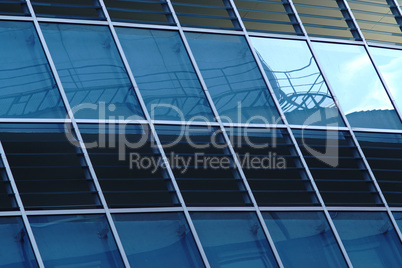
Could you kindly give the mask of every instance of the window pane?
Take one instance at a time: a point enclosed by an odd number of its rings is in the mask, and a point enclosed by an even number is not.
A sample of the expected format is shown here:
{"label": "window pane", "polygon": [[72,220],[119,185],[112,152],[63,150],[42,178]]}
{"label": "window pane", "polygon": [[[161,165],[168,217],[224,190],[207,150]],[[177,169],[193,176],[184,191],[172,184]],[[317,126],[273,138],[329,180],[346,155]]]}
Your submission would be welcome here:
{"label": "window pane", "polygon": [[30,16],[30,14],[25,2],[25,0],[21,1],[22,0],[0,0],[0,14],[3,15],[21,15]]}
{"label": "window pane", "polygon": [[237,36],[195,33],[186,33],[186,35],[199,67],[217,109],[221,117],[224,122],[274,123],[281,123],[281,120],[255,61],[243,36]]}
{"label": "window pane", "polygon": [[0,111],[0,117],[5,118],[64,118],[66,114],[58,89],[52,75],[38,37],[35,31],[33,24],[28,22],[22,22],[0,21],[0,56],[1,60],[0,73],[0,105],[2,108]]}
{"label": "window pane", "polygon": [[3,145],[7,159],[11,168],[11,171],[16,182],[22,200],[26,209],[57,209],[80,208],[95,208],[100,206],[96,190],[95,189],[86,164],[80,149],[71,144],[67,137],[75,134],[67,134],[64,125],[54,124],[0,124],[0,139]]}
{"label": "window pane", "polygon": [[195,27],[211,28],[224,29],[232,29],[241,30],[237,21],[237,19],[232,8],[228,0],[173,0],[172,3],[179,20],[182,26]]}
{"label": "window pane", "polygon": [[344,126],[343,122],[331,95],[312,55],[307,45],[304,41],[273,39],[252,37],[251,39],[254,46],[262,63],[267,76],[279,102],[290,124],[305,125],[327,125]]}
{"label": "window pane", "polygon": [[0,210],[3,211],[12,210],[16,210],[18,209],[18,205],[16,203],[15,197],[7,174],[2,160],[0,160]]}
{"label": "window pane", "polygon": [[133,119],[141,119],[143,116],[133,89],[114,42],[108,28],[103,26],[94,26],[67,24],[51,24],[45,23],[41,25],[42,29],[68,98],[76,118],[107,119],[111,116],[117,118],[121,116],[125,118],[130,117]]}
{"label": "window pane", "polygon": [[163,31],[139,29],[127,28],[115,28],[118,34],[133,73],[151,117],[156,120],[173,120],[180,121],[189,120],[194,117],[200,117],[205,119],[202,121],[213,121],[213,115],[186,51],[178,33],[173,31]]}
{"label": "window pane", "polygon": [[340,206],[380,206],[381,202],[372,180],[348,132],[327,131],[305,130],[292,130],[304,157],[324,201],[327,205]]}
{"label": "window pane", "polygon": [[402,202],[401,198],[402,190],[401,171],[402,173],[402,135],[398,134],[372,133],[367,133],[355,132],[355,134],[363,151],[376,178],[387,201],[390,206],[401,206]]}
{"label": "window pane", "polygon": [[370,51],[373,58],[387,84],[396,103],[399,108],[402,108],[402,50],[390,49],[370,47]]}
{"label": "window pane", "polygon": [[168,206],[179,205],[178,201],[169,176],[164,168],[161,168],[162,160],[158,150],[152,147],[149,135],[149,130],[146,126],[138,125],[112,125],[80,124],[79,128],[84,141],[87,145],[87,148],[91,161],[109,207],[135,207]]}
{"label": "window pane", "polygon": [[321,212],[267,212],[263,214],[267,226],[283,263],[285,267],[347,267],[344,259],[324,214]]}
{"label": "window pane", "polygon": [[34,8],[35,14],[40,17],[49,17],[64,18],[87,19],[105,19],[100,5],[97,0],[32,0],[31,2]]}
{"label": "window pane", "polygon": [[30,216],[29,220],[45,266],[51,267],[124,267],[105,216],[101,215],[67,215],[65,216]]}
{"label": "window pane", "polygon": [[250,31],[255,31],[268,32],[280,34],[302,34],[299,26],[294,17],[294,15],[287,1],[275,0],[235,0],[235,4],[239,12],[241,18],[246,28]]}
{"label": "window pane", "polygon": [[1,239],[0,246],[1,244],[0,259],[0,267],[26,268],[29,267],[29,268],[38,267],[37,263],[34,256],[26,231],[21,218],[15,217],[0,217],[0,235]]}
{"label": "window pane", "polygon": [[211,267],[221,267],[230,268],[251,267],[255,268],[264,267],[277,267],[275,259],[258,220],[255,214],[250,212],[241,213],[233,212],[201,212],[199,213],[191,213],[192,218],[198,235],[200,239],[208,259]]}
{"label": "window pane", "polygon": [[375,70],[363,46],[359,46],[323,43],[314,42],[313,45],[318,57],[319,61],[322,65],[336,96],[352,127],[382,128],[397,129],[401,129],[401,122],[397,115]]}
{"label": "window pane", "polygon": [[261,206],[300,206],[317,205],[318,201],[316,197],[313,189],[287,132],[285,129],[264,129],[228,128],[227,132],[230,138],[245,175],[257,202]]}
{"label": "window pane", "polygon": [[402,262],[402,245],[386,213],[384,212],[331,212],[331,216],[350,259],[354,267],[398,267]]}
{"label": "window pane", "polygon": [[246,190],[235,166],[222,135],[218,129],[203,127],[156,126],[157,132],[181,192],[186,203],[191,206],[241,206],[250,205],[250,201]]}
{"label": "window pane", "polygon": [[140,0],[103,0],[106,6],[109,14],[112,20],[115,21],[132,22],[137,23],[158,24],[175,25],[171,16],[171,13],[167,5],[166,0],[146,0],[148,1]]}
{"label": "window pane", "polygon": [[356,28],[347,12],[347,10],[341,1],[333,0],[293,0],[294,5],[309,36],[313,36],[329,38],[360,40]]}
{"label": "window pane", "polygon": [[158,267],[204,267],[197,248],[184,216],[180,213],[144,213],[140,214],[115,214],[113,217],[127,256],[132,267],[147,267],[151,268]]}

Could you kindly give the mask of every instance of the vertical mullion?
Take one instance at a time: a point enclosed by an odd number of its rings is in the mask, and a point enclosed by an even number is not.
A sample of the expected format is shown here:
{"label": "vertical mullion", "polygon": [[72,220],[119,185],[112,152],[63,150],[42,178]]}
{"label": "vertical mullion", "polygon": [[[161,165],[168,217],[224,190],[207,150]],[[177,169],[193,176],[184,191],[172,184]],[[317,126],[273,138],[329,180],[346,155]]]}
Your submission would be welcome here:
{"label": "vertical mullion", "polygon": [[[349,126],[352,138],[355,144],[370,175],[384,205],[387,210],[388,215],[391,221],[401,243],[402,243],[402,233],[398,226],[398,225],[386,200],[377,181],[365,156],[354,134],[349,124]],[[391,94],[389,89],[386,83],[369,50],[369,47],[365,38],[362,34],[360,29],[358,26],[357,29],[361,36],[364,43],[364,46],[373,65],[375,70],[379,77],[381,82],[384,87],[386,92],[390,99],[392,104],[394,107],[401,121],[402,115],[397,106],[394,99]],[[353,21],[357,25],[356,21],[352,12],[347,2],[343,0],[346,8],[347,8]]]}
{"label": "vertical mullion", "polygon": [[[185,35],[182,27],[175,13],[172,5],[170,0],[166,0],[168,4],[172,10],[172,14],[179,28],[179,32],[188,54],[197,76],[200,82],[203,89],[208,102],[219,125],[220,129],[234,162],[238,172],[252,204],[254,208],[264,233],[268,241],[277,262],[280,267],[283,267],[283,264],[280,258],[277,250],[274,244],[271,236],[266,226],[261,212],[259,209],[251,189],[248,183],[240,164],[224,126],[207,87],[205,82],[199,69],[194,56],[188,43],[187,39]],[[237,16],[237,10],[232,6],[235,14],[237,18],[240,25],[239,16]]]}
{"label": "vertical mullion", "polygon": [[126,69],[134,90],[144,114],[150,128],[152,137],[154,140],[160,153],[165,167],[170,177],[173,187],[175,190],[178,199],[181,205],[190,229],[192,231],[195,242],[200,253],[202,259],[206,267],[210,267],[209,263],[207,259],[198,236],[195,230],[195,227],[191,219],[190,215],[180,191],[180,190],[163,148],[158,136],[154,125],[147,109],[144,101],[140,92],[137,84],[122,47],[114,27],[103,0],[99,0],[101,6],[103,10],[111,32],[124,65]]}
{"label": "vertical mullion", "polygon": [[[252,44],[250,38],[242,21],[240,21],[242,27],[248,44],[257,64],[261,74],[273,100],[285,124],[290,137],[299,158],[300,159],[306,173],[315,192],[320,204],[324,211],[325,216],[328,222],[337,241],[344,258],[349,267],[352,267],[352,265],[348,255],[328,211],[317,186],[309,169],[298,144],[296,140],[289,124],[283,112],[270,83],[268,78]],[[293,5],[294,4],[289,0],[289,7],[293,9],[293,13],[304,36],[305,36],[309,46],[310,46],[310,40]],[[240,16],[235,7],[233,0],[230,0],[239,18]]]}
{"label": "vertical mullion", "polygon": [[31,227],[24,207],[16,184],[6,157],[4,149],[2,144],[0,140],[0,156],[2,161],[12,189],[14,192],[16,202],[20,210],[21,214],[27,233],[31,245],[38,264],[41,268],[45,267],[37,244],[33,234],[32,228]]}
{"label": "vertical mullion", "polygon": [[[53,60],[36,16],[32,5],[30,0],[26,0],[28,8],[31,12],[33,19],[34,24],[45,54],[48,61],[61,96],[65,106],[67,110],[68,116],[71,120],[72,125],[78,140],[80,149],[82,150],[84,158],[88,166],[88,168],[102,205],[105,210],[106,215],[109,226],[113,235],[122,260],[126,267],[130,267],[129,263],[120,239],[105,198],[102,191],[98,180],[81,135],[78,126],[71,108]],[[65,129],[67,126],[65,122]]]}

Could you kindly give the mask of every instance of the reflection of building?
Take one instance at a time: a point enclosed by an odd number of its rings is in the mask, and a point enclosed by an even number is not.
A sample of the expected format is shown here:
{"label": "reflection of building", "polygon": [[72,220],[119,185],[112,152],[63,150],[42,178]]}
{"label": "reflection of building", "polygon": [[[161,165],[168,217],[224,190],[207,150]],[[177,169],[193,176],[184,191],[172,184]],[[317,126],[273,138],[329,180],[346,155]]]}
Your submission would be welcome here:
{"label": "reflection of building", "polygon": [[42,0],[0,1],[0,169],[0,232],[1,236],[0,267],[297,267],[398,267],[402,261],[401,228],[402,220],[401,151],[402,147],[400,86],[402,75],[398,75],[398,62],[402,58],[401,9],[396,0],[159,0],[104,0],[88,1]]}

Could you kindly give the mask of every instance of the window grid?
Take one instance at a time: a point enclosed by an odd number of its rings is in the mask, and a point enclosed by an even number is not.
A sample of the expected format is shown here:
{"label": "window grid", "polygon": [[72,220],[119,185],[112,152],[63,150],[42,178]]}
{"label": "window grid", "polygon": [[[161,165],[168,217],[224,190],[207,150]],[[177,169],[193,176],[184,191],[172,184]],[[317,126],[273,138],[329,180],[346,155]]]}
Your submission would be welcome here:
{"label": "window grid", "polygon": [[[319,197],[321,206],[316,208],[306,207],[258,207],[246,180],[239,163],[235,161],[250,196],[253,201],[254,206],[249,208],[217,208],[205,207],[195,208],[186,206],[174,177],[172,170],[168,167],[168,172],[172,180],[175,190],[183,207],[173,208],[167,208],[109,209],[104,198],[88,155],[78,129],[77,122],[83,123],[100,122],[100,120],[88,120],[84,119],[76,120],[70,108],[61,83],[40,29],[38,21],[47,21],[69,23],[101,25],[108,25],[116,42],[131,81],[142,108],[146,116],[146,120],[141,123],[148,123],[165,162],[169,166],[153,124],[180,125],[184,123],[172,121],[155,122],[151,120],[146,110],[133,76],[124,57],[124,54],[113,27],[118,25],[137,28],[158,29],[178,29],[188,51],[191,51],[185,38],[183,28],[179,23],[176,15],[169,0],[167,2],[172,10],[174,19],[178,26],[146,25],[144,24],[140,26],[135,24],[112,22],[102,1],[99,2],[108,21],[104,22],[93,20],[89,21],[81,20],[36,18],[29,0],[27,0],[28,9],[31,11],[32,17],[0,16],[0,20],[30,21],[34,23],[57,84],[64,103],[68,110],[69,118],[65,120],[59,119],[1,119],[0,122],[55,123],[61,123],[70,122],[77,133],[84,156],[89,165],[90,171],[97,189],[101,198],[103,209],[94,209],[51,211],[25,211],[0,142],[0,152],[13,190],[16,196],[17,203],[20,208],[20,212],[0,212],[0,217],[13,215],[22,217],[34,250],[35,255],[40,266],[43,267],[43,263],[26,215],[53,215],[101,213],[106,215],[126,266],[129,267],[129,265],[112,219],[111,214],[118,213],[134,213],[145,212],[152,213],[174,211],[180,211],[184,212],[206,266],[209,266],[188,211],[254,211],[257,215],[279,262],[281,258],[276,251],[261,215],[261,211],[323,211],[332,229],[346,259],[351,264],[330,216],[328,211],[386,211],[401,241],[402,236],[391,211],[402,211],[402,208],[394,207],[390,208],[387,203],[354,134],[359,129],[351,127],[346,118],[342,109],[338,107],[349,132],[365,164],[386,208],[370,207],[366,208],[356,207],[326,207],[320,195],[291,129],[303,128],[303,126],[289,125],[264,74],[263,69],[250,44],[249,35],[257,36],[280,37],[275,34],[252,33],[247,32],[236,9],[232,0],[230,0],[235,14],[241,24],[243,32],[231,32],[231,34],[244,35],[247,41],[277,107],[285,124],[278,127],[287,129],[299,155],[315,191]],[[357,30],[362,37],[362,41],[347,41],[349,43],[358,45],[363,43],[387,93],[400,118],[402,115],[393,98],[379,70],[368,49],[369,45],[362,35],[361,30],[357,26]],[[335,40],[330,40],[323,38],[310,38],[306,33],[296,12],[295,13],[297,18],[306,37],[295,37],[283,36],[284,38],[300,40],[306,40],[314,56],[314,52],[311,45],[311,40],[318,40],[342,43],[346,41]],[[223,123],[220,119],[216,125],[223,131],[225,139],[228,143],[231,155],[236,156],[224,127],[246,127],[245,123],[232,125]],[[208,101],[213,108],[214,114],[218,115],[211,98],[195,62],[194,58],[189,55],[200,79]],[[367,132],[401,133],[401,130],[390,130],[360,129]],[[191,29],[191,31],[227,34],[226,30],[217,30]],[[343,2],[356,25],[356,22],[346,0]],[[389,0],[394,2],[400,15],[402,11],[396,0]],[[309,127],[309,129],[332,129],[329,127]],[[328,84],[329,89],[336,103],[336,96]],[[254,128],[264,128],[268,126],[255,124]],[[382,47],[389,47],[402,49],[398,46],[383,45]],[[196,122],[195,125],[207,125],[200,122]],[[289,5],[295,10],[291,0]],[[324,73],[324,80],[327,80]],[[317,62],[320,69],[320,64]],[[377,44],[375,46],[382,46]]]}

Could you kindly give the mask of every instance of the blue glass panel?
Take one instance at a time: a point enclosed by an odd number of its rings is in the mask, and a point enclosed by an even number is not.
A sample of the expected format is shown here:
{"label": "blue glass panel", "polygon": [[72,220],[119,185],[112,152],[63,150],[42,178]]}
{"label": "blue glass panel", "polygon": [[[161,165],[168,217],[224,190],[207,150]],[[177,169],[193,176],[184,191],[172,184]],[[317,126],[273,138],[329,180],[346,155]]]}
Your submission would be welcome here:
{"label": "blue glass panel", "polygon": [[390,49],[378,48],[374,47],[370,47],[370,52],[373,57],[376,64],[379,68],[382,75],[385,80],[398,107],[402,109],[402,50]]}
{"label": "blue glass panel", "polygon": [[397,115],[381,82],[363,46],[358,46],[339,44],[335,44],[314,42],[313,46],[317,54],[318,58],[339,102],[352,127],[382,128],[401,129],[401,122]]}
{"label": "blue glass panel", "polygon": [[151,117],[156,120],[174,120],[179,121],[189,120],[196,116],[198,120],[209,121],[214,121],[213,115],[186,51],[178,33],[173,31],[163,31],[139,29],[127,28],[116,28],[127,58]]}
{"label": "blue glass panel", "polygon": [[114,239],[104,215],[66,215],[64,216],[36,216],[28,217],[44,263],[46,267],[124,267],[115,243]]}
{"label": "blue glass panel", "polygon": [[204,267],[190,230],[184,217],[181,213],[145,213],[141,214],[115,214],[113,217],[127,256],[132,267],[173,267],[177,268],[182,267]]}
{"label": "blue glass panel", "polygon": [[344,245],[350,259],[354,267],[399,267],[402,262],[402,245],[390,221],[386,212],[332,212],[331,216]]}
{"label": "blue glass panel", "polygon": [[66,116],[66,112],[41,45],[32,23],[26,22],[20,22],[0,21],[0,57],[1,61],[0,72],[0,117],[5,118],[9,117],[18,118],[62,118]]}
{"label": "blue glass panel", "polygon": [[27,235],[25,228],[21,219],[16,217],[0,217],[0,248],[1,246],[0,255],[0,267],[7,268],[17,268],[38,267],[30,244]]}
{"label": "blue glass panel", "polygon": [[53,24],[43,23],[41,26],[67,96],[76,118],[103,119],[107,119],[111,116],[116,118],[120,117],[134,119],[142,119],[143,116],[132,86],[118,52],[109,30],[106,26],[94,26],[67,24]]}
{"label": "blue glass panel", "polygon": [[343,122],[331,95],[325,83],[314,59],[305,41],[273,39],[252,37],[251,40],[263,65],[265,71],[278,100],[290,124],[305,125],[325,125],[344,126]]}
{"label": "blue glass panel", "polygon": [[220,35],[197,33],[185,33],[200,70],[218,111],[221,117],[224,122],[275,123],[282,123],[269,92],[263,80],[260,72],[248,46],[243,36]]}
{"label": "blue glass panel", "polygon": [[250,212],[239,213],[237,212],[222,212],[217,213],[211,212],[191,213],[192,218],[198,235],[200,239],[210,264],[213,267],[237,268],[250,267],[256,268],[263,267],[277,267],[277,264],[258,220],[255,214]]}
{"label": "blue glass panel", "polygon": [[267,226],[283,263],[285,267],[347,267],[347,266],[337,243],[326,219],[322,212],[268,212],[263,214]]}

